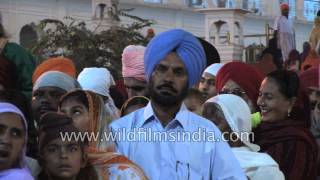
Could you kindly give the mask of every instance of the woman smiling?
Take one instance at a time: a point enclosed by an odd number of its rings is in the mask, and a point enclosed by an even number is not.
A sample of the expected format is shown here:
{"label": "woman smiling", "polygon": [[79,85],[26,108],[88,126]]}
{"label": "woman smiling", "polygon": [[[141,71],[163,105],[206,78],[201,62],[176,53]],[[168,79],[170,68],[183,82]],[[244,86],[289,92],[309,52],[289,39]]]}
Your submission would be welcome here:
{"label": "woman smiling", "polygon": [[262,118],[262,122],[255,130],[255,134],[254,139],[256,144],[260,145],[261,151],[269,154],[278,162],[280,169],[284,174],[286,178],[291,180],[310,179],[316,179],[316,170],[317,148],[316,142],[308,128],[308,119],[306,119],[301,110],[296,107],[295,104],[297,98],[299,86],[299,79],[296,73],[284,70],[280,70],[269,73],[261,84],[257,103],[260,109]]}

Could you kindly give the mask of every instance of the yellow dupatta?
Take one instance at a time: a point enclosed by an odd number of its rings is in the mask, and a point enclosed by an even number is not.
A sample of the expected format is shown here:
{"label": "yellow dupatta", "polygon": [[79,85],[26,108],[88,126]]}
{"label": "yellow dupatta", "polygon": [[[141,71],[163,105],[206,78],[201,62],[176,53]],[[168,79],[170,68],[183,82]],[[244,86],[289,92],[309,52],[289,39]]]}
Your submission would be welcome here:
{"label": "yellow dupatta", "polygon": [[[99,179],[104,180],[109,180],[109,176],[116,177],[122,179],[125,175],[126,179],[134,179],[144,180],[148,179],[141,168],[124,156],[117,153],[115,153],[115,146],[113,142],[107,141],[104,139],[105,134],[109,133],[108,126],[111,121],[111,117],[104,108],[104,103],[102,97],[90,91],[83,91],[86,95],[88,102],[90,122],[89,127],[89,131],[99,135],[98,137],[98,141],[93,141],[89,142],[89,146],[85,150],[88,156],[89,161],[94,167],[98,174]],[[103,139],[103,141],[99,140]]]}

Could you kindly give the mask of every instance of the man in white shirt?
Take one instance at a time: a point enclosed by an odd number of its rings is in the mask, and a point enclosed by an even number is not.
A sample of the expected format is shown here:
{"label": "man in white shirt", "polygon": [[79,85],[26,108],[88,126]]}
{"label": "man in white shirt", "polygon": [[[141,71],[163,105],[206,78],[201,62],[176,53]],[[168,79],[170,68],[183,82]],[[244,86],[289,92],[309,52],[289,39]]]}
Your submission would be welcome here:
{"label": "man in white shirt", "polygon": [[281,8],[280,6],[282,16],[276,18],[274,25],[275,35],[276,33],[277,39],[277,46],[282,52],[282,58],[284,62],[288,60],[289,58],[289,54],[292,50],[296,49],[295,36],[295,32],[294,27],[292,23],[288,18],[289,14],[289,6],[286,4],[281,4]]}
{"label": "man in white shirt", "polygon": [[[138,110],[114,122],[110,125],[111,131],[115,134],[126,131],[116,141],[118,151],[126,156],[143,169],[148,177],[153,180],[185,179],[195,180],[202,179],[219,180],[226,179],[230,180],[237,179],[247,179],[241,169],[239,164],[227,143],[222,141],[222,137],[221,133],[215,125],[209,121],[189,111],[183,103],[183,100],[186,96],[188,89],[197,83],[200,79],[206,63],[205,53],[199,41],[191,34],[183,30],[176,29],[161,33],[153,38],[147,47],[144,58],[146,77],[151,97],[149,104],[144,108]],[[128,138],[122,138],[125,133]],[[156,137],[157,133],[162,135]]]}

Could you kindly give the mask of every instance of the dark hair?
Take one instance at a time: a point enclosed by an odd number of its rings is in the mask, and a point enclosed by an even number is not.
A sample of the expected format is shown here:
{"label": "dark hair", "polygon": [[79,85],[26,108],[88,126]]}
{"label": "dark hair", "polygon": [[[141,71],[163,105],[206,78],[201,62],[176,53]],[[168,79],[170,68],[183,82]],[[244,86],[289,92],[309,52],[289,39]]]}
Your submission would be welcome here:
{"label": "dark hair", "polygon": [[69,93],[64,96],[60,99],[60,105],[58,106],[62,107],[61,106],[62,101],[64,101],[71,98],[74,98],[80,102],[84,105],[85,105],[86,108],[89,109],[89,102],[85,92],[82,90],[76,90],[76,91]]}
{"label": "dark hair", "polygon": [[7,35],[3,26],[1,22],[0,24],[0,38],[7,38]]}
{"label": "dark hair", "polygon": [[125,115],[127,109],[131,106],[140,105],[145,106],[147,105],[149,101],[148,98],[147,98],[143,96],[135,96],[131,98],[126,101],[121,109],[120,116],[121,114],[121,117]]}
{"label": "dark hair", "polygon": [[299,84],[299,78],[297,74],[295,72],[286,70],[277,70],[272,72],[267,75],[267,78],[271,78],[271,79],[275,80],[278,85],[279,90],[281,94],[282,94],[287,98],[289,99],[293,97],[297,97],[298,96]]}
{"label": "dark hair", "polygon": [[317,15],[318,16],[320,16],[320,10],[318,10]]}
{"label": "dark hair", "polygon": [[192,88],[188,90],[188,93],[186,98],[194,97],[198,99],[201,103],[202,104],[204,103],[206,99],[203,95],[198,89]]}

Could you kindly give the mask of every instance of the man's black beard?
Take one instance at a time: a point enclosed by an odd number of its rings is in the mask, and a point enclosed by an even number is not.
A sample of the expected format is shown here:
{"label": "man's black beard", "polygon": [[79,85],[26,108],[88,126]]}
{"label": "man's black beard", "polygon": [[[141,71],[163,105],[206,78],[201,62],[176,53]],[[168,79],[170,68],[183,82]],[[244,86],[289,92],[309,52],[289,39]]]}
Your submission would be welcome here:
{"label": "man's black beard", "polygon": [[163,95],[157,92],[156,89],[158,87],[154,87],[154,85],[152,81],[151,80],[148,86],[149,91],[151,99],[156,103],[163,106],[172,106],[180,104],[185,98],[187,96],[188,90],[188,85],[187,82],[185,86],[182,90],[180,94],[176,95]]}

